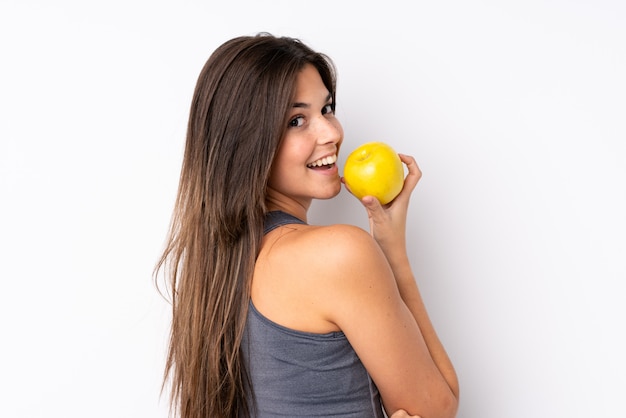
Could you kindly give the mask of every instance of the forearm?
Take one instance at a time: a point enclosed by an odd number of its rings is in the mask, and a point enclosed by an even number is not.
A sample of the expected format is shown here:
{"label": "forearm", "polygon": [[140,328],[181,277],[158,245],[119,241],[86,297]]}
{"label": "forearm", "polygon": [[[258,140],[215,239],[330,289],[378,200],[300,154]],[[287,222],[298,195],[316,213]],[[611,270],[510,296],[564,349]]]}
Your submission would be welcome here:
{"label": "forearm", "polygon": [[[361,200],[367,211],[370,225],[370,233],[382,250],[391,268],[401,298],[415,321],[421,335],[417,334],[413,328],[411,334],[420,340],[414,342],[422,348],[412,354],[420,357],[420,361],[423,362],[425,381],[420,383],[437,385],[431,388],[444,398],[439,399],[447,404],[444,408],[448,416],[452,417],[458,406],[459,387],[457,377],[453,366],[435,331],[425,307],[411,268],[406,249],[406,221],[410,196],[421,176],[421,172],[414,159],[408,155],[399,154],[408,171],[402,191],[389,205],[381,206],[377,199],[367,196]],[[395,406],[401,408],[406,401],[405,399]],[[408,321],[406,310],[402,314]],[[441,379],[435,378],[437,371]],[[437,382],[429,380],[433,377]],[[428,352],[420,351],[424,349]]]}
{"label": "forearm", "polygon": [[385,253],[396,280],[401,297],[414,317],[420,329],[425,342],[434,363],[449,386],[451,391],[458,400],[459,388],[457,376],[453,366],[434,328],[430,319],[413,274],[409,260],[406,252],[403,248],[399,248],[394,251]]}

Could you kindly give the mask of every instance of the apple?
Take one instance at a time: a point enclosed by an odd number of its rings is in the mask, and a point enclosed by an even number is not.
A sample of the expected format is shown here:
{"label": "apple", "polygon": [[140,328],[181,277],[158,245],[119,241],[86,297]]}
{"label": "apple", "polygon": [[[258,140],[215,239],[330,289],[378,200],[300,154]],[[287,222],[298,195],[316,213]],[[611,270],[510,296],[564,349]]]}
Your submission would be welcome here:
{"label": "apple", "polygon": [[369,142],[359,146],[347,156],[344,168],[344,177],[345,183],[351,193],[359,199],[369,195],[377,198],[382,205],[389,203],[400,193],[404,182],[404,167],[398,155],[391,146],[383,142]]}

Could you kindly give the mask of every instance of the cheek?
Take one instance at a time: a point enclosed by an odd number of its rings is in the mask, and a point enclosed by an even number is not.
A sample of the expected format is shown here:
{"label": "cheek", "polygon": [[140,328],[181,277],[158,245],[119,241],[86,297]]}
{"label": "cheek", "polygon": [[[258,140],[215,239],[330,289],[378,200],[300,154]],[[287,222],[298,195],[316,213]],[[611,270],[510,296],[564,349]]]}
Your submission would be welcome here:
{"label": "cheek", "polygon": [[277,155],[274,161],[274,164],[271,169],[270,174],[268,181],[268,186],[275,187],[279,185],[281,179],[284,178],[284,170],[282,169],[283,165],[280,162],[280,157]]}
{"label": "cheek", "polygon": [[278,151],[274,159],[273,166],[272,166],[268,183],[272,187],[279,188],[285,185],[293,174],[294,158],[291,151],[282,146]]}
{"label": "cheek", "polygon": [[297,166],[305,165],[314,149],[316,143],[314,137],[302,133],[298,134],[288,135],[284,138],[283,142],[276,155],[275,164],[285,167],[289,167],[293,168]]}

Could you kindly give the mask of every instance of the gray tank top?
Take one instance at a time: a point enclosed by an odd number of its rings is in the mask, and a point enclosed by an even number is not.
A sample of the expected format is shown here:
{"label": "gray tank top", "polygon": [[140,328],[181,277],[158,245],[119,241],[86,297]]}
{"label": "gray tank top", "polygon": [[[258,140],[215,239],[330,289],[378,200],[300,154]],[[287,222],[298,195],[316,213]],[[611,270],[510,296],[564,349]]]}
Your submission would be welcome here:
{"label": "gray tank top", "polygon": [[[303,332],[287,328],[271,321],[258,312],[250,301],[245,334],[242,344],[242,350],[250,376],[253,390],[252,404],[259,418],[280,417],[321,417],[362,418],[383,418],[383,414],[379,393],[360,360],[342,332],[319,334]],[[284,212],[270,212],[266,218],[265,233],[285,224],[306,224],[302,221]]]}

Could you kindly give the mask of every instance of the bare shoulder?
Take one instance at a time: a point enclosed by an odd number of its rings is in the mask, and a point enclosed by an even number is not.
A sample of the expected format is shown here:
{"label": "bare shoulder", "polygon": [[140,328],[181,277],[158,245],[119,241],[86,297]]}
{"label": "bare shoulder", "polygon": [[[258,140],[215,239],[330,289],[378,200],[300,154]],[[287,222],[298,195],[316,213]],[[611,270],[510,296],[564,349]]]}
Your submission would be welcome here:
{"label": "bare shoulder", "polygon": [[351,300],[356,300],[362,292],[358,288],[367,285],[367,281],[385,278],[379,273],[387,268],[385,259],[373,238],[364,230],[355,226],[338,224],[326,226],[288,225],[277,229],[266,235],[256,264],[252,286],[252,299],[257,309],[270,319],[282,325],[303,331],[324,333],[341,329],[337,315],[337,306],[347,306]]}
{"label": "bare shoulder", "polygon": [[344,224],[335,224],[326,226],[304,225],[289,225],[272,232],[268,239],[268,255],[278,252],[277,256],[283,257],[289,253],[301,260],[306,259],[311,263],[316,263],[322,261],[320,256],[347,261],[366,256],[369,252],[378,252],[378,246],[368,232],[356,226]]}
{"label": "bare shoulder", "polygon": [[382,251],[371,235],[366,231],[356,226],[344,224],[335,224],[326,226],[314,226],[304,229],[293,242],[293,250],[299,253],[296,258],[316,272],[315,282],[317,286],[322,286],[329,294],[334,295],[340,290],[345,297],[353,293],[347,293],[348,287],[364,285],[364,279],[370,278],[375,281],[383,280],[387,277],[393,278],[390,268]]}
{"label": "bare shoulder", "polygon": [[[347,325],[343,321],[356,314],[366,305],[376,304],[381,298],[386,301],[395,300],[399,297],[392,271],[381,249],[368,232],[356,226],[338,224],[328,226],[307,228],[300,236],[301,243],[293,247],[306,255],[299,266],[307,265],[312,273],[309,279],[324,294],[324,299],[320,306],[324,306],[327,318],[341,328]],[[349,309],[353,312],[347,316]],[[342,309],[338,310],[339,305]]]}
{"label": "bare shoulder", "polygon": [[300,244],[304,247],[309,248],[310,252],[314,259],[321,261],[319,255],[323,254],[327,259],[331,259],[341,264],[349,263],[366,259],[373,256],[377,257],[382,255],[378,246],[374,240],[368,232],[356,226],[344,224],[335,224],[326,226],[314,226],[302,231]]}

